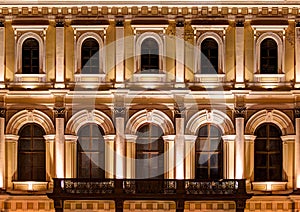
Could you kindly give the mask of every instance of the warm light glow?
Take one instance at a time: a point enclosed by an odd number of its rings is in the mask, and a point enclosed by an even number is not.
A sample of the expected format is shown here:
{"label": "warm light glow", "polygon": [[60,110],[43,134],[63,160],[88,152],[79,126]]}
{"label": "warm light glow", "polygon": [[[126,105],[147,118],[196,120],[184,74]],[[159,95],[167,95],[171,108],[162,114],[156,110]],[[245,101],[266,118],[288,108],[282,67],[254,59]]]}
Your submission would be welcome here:
{"label": "warm light glow", "polygon": [[33,182],[27,182],[28,186],[27,190],[29,191],[33,191]]}
{"label": "warm light glow", "polygon": [[296,184],[297,188],[300,188],[300,174],[298,174],[297,177],[297,186]]}
{"label": "warm light glow", "polygon": [[3,173],[0,173],[0,188],[4,188],[4,182]]}

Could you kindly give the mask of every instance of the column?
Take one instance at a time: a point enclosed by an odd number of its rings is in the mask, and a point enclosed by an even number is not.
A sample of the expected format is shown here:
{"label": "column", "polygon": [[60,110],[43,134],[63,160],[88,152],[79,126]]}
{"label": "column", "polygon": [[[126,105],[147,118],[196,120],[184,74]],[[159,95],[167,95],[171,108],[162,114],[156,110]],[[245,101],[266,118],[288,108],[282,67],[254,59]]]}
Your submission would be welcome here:
{"label": "column", "polygon": [[185,155],[184,140],[184,118],[176,118],[175,123],[176,121],[176,127],[175,146],[175,155],[176,173],[176,179],[184,179],[184,159]]}
{"label": "column", "polygon": [[244,117],[236,117],[235,120],[236,133],[235,144],[235,179],[243,179],[244,175]]}
{"label": "column", "polygon": [[114,145],[115,135],[106,135],[102,137],[104,137],[105,145],[105,178],[114,178],[115,173],[114,170],[115,165],[114,167],[115,162],[114,157],[115,156],[114,153],[115,153],[114,149]]}
{"label": "column", "polygon": [[235,175],[235,156],[234,158],[235,150],[235,139],[236,135],[223,135],[222,138],[224,143],[223,148],[223,161],[224,167],[223,171],[225,179],[234,179]]}
{"label": "column", "polygon": [[65,135],[65,175],[66,178],[75,178],[76,176],[77,158],[77,142],[78,136],[70,135]]}
{"label": "column", "polygon": [[126,173],[125,177],[128,179],[134,179],[135,177],[135,164],[136,152],[136,148],[135,144],[137,137],[136,135],[125,135],[126,143]]}
{"label": "column", "polygon": [[184,20],[177,20],[176,27],[176,59],[175,63],[176,71],[176,87],[184,87],[184,54],[185,50],[184,33]]}
{"label": "column", "polygon": [[255,180],[254,179],[254,141],[256,138],[256,136],[252,135],[244,135],[244,139],[245,143],[244,145],[245,153],[245,158],[244,167],[245,165],[244,173],[244,177],[246,180],[246,186],[247,190],[251,190],[251,181]]}
{"label": "column", "polygon": [[289,189],[293,189],[294,185],[293,186],[294,182],[294,165],[293,163],[294,159],[294,155],[295,135],[286,135],[281,137],[283,149],[283,159],[282,157],[283,163],[283,172],[286,173],[287,180],[288,180],[287,184],[287,188]]}
{"label": "column", "polygon": [[165,149],[164,158],[164,166],[165,178],[168,179],[175,179],[175,147],[174,145],[175,135],[165,135],[167,136],[163,136],[164,142],[164,151]]}
{"label": "column", "polygon": [[236,41],[235,49],[236,53],[235,55],[236,57],[235,59],[236,63],[236,82],[235,87],[238,88],[243,88],[245,87],[244,80],[244,25],[243,21],[237,21],[236,26],[236,37],[235,35]]}
{"label": "column", "polygon": [[[295,137],[294,154],[294,174],[295,178],[294,189],[296,190],[300,190],[300,108],[296,106],[295,111]],[[299,29],[300,31],[300,28]],[[300,69],[299,70],[300,72]]]}
{"label": "column", "polygon": [[0,88],[5,88],[5,30],[4,23],[2,22],[0,22]]}
{"label": "column", "polygon": [[13,188],[13,184],[12,182],[13,180],[17,180],[17,155],[18,151],[17,146],[18,148],[18,142],[19,136],[9,134],[11,135],[5,135],[6,148],[5,148],[7,155],[6,153],[6,157],[7,163],[6,162],[7,168],[6,173],[7,173],[5,185],[6,185],[6,189],[11,189]]}
{"label": "column", "polygon": [[193,135],[186,135],[184,136],[185,138],[185,179],[194,179],[195,175],[195,142],[197,138],[197,136]]}
{"label": "column", "polygon": [[119,19],[121,20],[116,20],[116,52],[115,50],[116,56],[116,87],[120,88],[125,86],[124,85],[123,83],[124,81],[124,29],[123,20]]}
{"label": "column", "polygon": [[128,92],[128,90],[119,89],[112,91],[112,92],[114,96],[114,116],[116,133],[115,140],[115,176],[117,179],[121,179],[125,178],[126,172],[125,173],[126,154],[126,150],[125,135],[124,130],[125,132],[125,117],[126,113],[125,102],[125,98]]}
{"label": "column", "polygon": [[65,141],[64,128],[64,118],[65,112],[64,108],[55,108],[56,115],[55,122],[56,129],[55,140],[55,173],[57,178],[64,178],[65,176],[65,166],[64,168],[65,162],[65,150],[64,145]]}
{"label": "column", "polygon": [[295,88],[300,88],[300,23],[296,23],[295,34]]}
{"label": "column", "polygon": [[124,118],[122,117],[116,117],[115,120],[116,133],[115,144],[115,158],[116,162],[115,171],[116,178],[119,179],[125,178],[125,149],[126,149],[124,136]]}
{"label": "column", "polygon": [[5,153],[6,155],[5,148],[5,116],[6,112],[5,108],[0,108],[0,190],[5,189],[5,175],[6,170],[5,168],[6,162]]}
{"label": "column", "polygon": [[55,84],[55,88],[63,88],[65,87],[64,80],[65,76],[64,65],[64,23],[60,21],[56,23],[56,70],[55,79],[56,77]]}
{"label": "column", "polygon": [[44,137],[46,145],[46,181],[49,181],[50,183],[50,188],[54,187],[53,186],[53,184],[52,180],[55,176],[55,171],[54,154],[55,138],[55,134],[51,135],[45,135]]}

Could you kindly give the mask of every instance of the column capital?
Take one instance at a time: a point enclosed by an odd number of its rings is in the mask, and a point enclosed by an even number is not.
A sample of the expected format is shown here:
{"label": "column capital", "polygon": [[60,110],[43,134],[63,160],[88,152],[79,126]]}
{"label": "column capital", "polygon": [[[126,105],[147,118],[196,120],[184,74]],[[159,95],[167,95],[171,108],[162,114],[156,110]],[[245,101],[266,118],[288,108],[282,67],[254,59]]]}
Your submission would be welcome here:
{"label": "column capital", "polygon": [[254,135],[244,135],[245,142],[254,142],[254,141],[256,138],[256,136]]}
{"label": "column capital", "polygon": [[120,117],[124,117],[126,113],[126,107],[121,106],[117,106],[115,107],[114,108],[114,112],[115,118]]}
{"label": "column capital", "polygon": [[281,139],[283,143],[294,143],[296,138],[296,135],[284,135],[286,136],[281,136]]}
{"label": "column capital", "polygon": [[244,106],[238,106],[234,108],[234,110],[235,118],[244,118],[246,113],[246,107]]}
{"label": "column capital", "polygon": [[6,134],[5,137],[5,141],[8,142],[17,142],[19,138],[19,136],[18,135],[10,134]]}
{"label": "column capital", "polygon": [[126,133],[125,138],[126,142],[135,142],[138,136],[137,135],[127,134]]}
{"label": "column capital", "polygon": [[55,134],[47,134],[49,135],[45,135],[43,136],[47,143],[48,142],[55,142]]}
{"label": "column capital", "polygon": [[165,143],[166,142],[174,142],[176,135],[164,135],[166,136],[162,136],[162,137]]}
{"label": "column capital", "polygon": [[105,142],[114,142],[116,135],[104,135],[103,137]]}
{"label": "column capital", "polygon": [[0,108],[0,118],[6,118],[6,108]]}
{"label": "column capital", "polygon": [[234,142],[236,137],[236,135],[223,135],[222,138],[224,142]]}
{"label": "column capital", "polygon": [[300,107],[296,107],[294,110],[295,119],[296,118],[300,118]]}
{"label": "column capital", "polygon": [[76,143],[78,139],[78,136],[74,135],[65,135],[65,142]]}
{"label": "column capital", "polygon": [[65,118],[65,108],[63,107],[56,107],[55,109],[54,107],[55,118]]}

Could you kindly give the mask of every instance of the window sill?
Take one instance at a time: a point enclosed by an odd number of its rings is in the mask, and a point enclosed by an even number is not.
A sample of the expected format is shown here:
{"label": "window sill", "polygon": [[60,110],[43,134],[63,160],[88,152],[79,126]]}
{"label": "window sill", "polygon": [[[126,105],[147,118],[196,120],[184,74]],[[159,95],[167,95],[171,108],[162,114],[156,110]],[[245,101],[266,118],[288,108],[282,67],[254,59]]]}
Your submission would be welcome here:
{"label": "window sill", "polygon": [[224,82],[225,76],[225,74],[196,74],[194,75],[195,79],[195,82],[201,82],[205,83],[209,82],[207,83],[214,82]]}
{"label": "window sill", "polygon": [[283,191],[287,190],[287,182],[282,182],[270,181],[267,181],[263,182],[252,182],[252,190],[255,191],[266,191],[264,192],[271,191]]}
{"label": "window sill", "polygon": [[254,74],[255,81],[258,82],[264,82],[262,83],[267,82],[280,82],[284,80],[285,74]]}
{"label": "window sill", "polygon": [[165,82],[166,80],[166,74],[162,73],[155,74],[149,73],[136,73],[133,75],[134,81],[135,82]]}
{"label": "window sill", "polygon": [[76,83],[93,82],[98,83],[103,82],[105,81],[105,77],[106,75],[102,73],[103,74],[75,74],[75,81]]}
{"label": "window sill", "polygon": [[13,190],[20,191],[31,191],[29,192],[38,191],[46,191],[48,188],[49,182],[35,181],[13,181]]}
{"label": "window sill", "polygon": [[45,82],[46,76],[46,74],[15,74],[15,81],[18,82],[26,83],[39,82]]}

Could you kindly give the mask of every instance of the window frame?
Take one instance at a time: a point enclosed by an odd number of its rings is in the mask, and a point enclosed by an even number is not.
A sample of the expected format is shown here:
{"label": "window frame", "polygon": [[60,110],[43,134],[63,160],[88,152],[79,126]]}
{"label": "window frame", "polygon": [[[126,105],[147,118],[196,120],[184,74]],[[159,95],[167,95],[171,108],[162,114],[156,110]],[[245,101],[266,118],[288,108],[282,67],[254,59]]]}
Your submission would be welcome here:
{"label": "window frame", "polygon": [[[47,178],[46,173],[47,169],[46,166],[47,162],[46,151],[46,141],[44,137],[46,134],[45,130],[44,129],[41,125],[31,122],[33,123],[27,123],[22,126],[19,130],[18,134],[19,136],[18,141],[17,164],[17,177],[18,181],[32,181],[45,182]],[[31,175],[31,179],[27,178],[29,176],[21,178],[20,172],[21,174],[20,166],[21,168],[22,163],[20,163],[20,155],[23,154],[29,154],[33,157],[34,153],[38,153],[43,154],[44,162],[44,167],[42,167],[44,171],[44,176],[39,179],[33,179]],[[25,139],[29,137],[21,137],[20,134],[24,128],[28,127],[29,126],[30,128],[30,143],[32,146],[33,139],[36,138],[43,140],[44,143],[43,150],[36,150],[32,149],[29,151],[22,151],[20,147],[22,141],[20,140]],[[44,134],[40,137],[34,137],[33,131],[32,131],[34,126],[38,126],[43,133]],[[34,165],[32,160],[31,169],[31,174],[33,174],[34,169]]]}
{"label": "window frame", "polygon": [[[23,34],[22,34],[18,40],[17,41],[16,47],[17,57],[15,69],[15,73],[17,74],[26,75],[28,74],[23,74],[22,69],[22,62],[23,58],[22,51],[24,42],[28,39],[31,38],[35,39],[38,42],[39,46],[39,73],[37,74],[45,74],[45,40],[45,36],[43,36],[43,39],[41,36],[34,32],[27,32]],[[34,74],[29,74],[32,75]]]}
{"label": "window frame", "polygon": [[135,61],[134,66],[135,73],[141,74],[143,73],[141,69],[141,53],[142,45],[143,41],[147,39],[147,38],[151,38],[155,40],[157,42],[159,50],[159,55],[158,60],[159,68],[158,73],[160,74],[164,73],[165,63],[164,54],[165,56],[165,51],[164,38],[159,35],[158,33],[152,32],[145,32],[137,36],[134,37],[136,38],[135,45],[135,51],[134,53],[135,57]]}
{"label": "window frame", "polygon": [[[255,55],[254,59],[255,63],[255,68],[254,73],[257,74],[262,74],[260,73],[261,59],[261,44],[265,39],[270,38],[274,40],[277,44],[277,75],[279,74],[283,74],[284,72],[283,68],[284,66],[284,58],[283,58],[285,54],[285,45],[281,37],[276,33],[271,31],[267,32],[263,32],[257,39],[256,36],[257,38],[256,32],[257,34],[256,29],[258,27],[255,27]],[[281,28],[280,32],[282,30]]]}
{"label": "window frame", "polygon": [[[224,160],[224,156],[223,152],[224,150],[224,141],[222,137],[222,131],[217,125],[210,123],[206,123],[198,128],[196,141],[195,142],[195,179],[205,179],[207,178],[202,178],[198,176],[197,175],[197,168],[198,170],[197,163],[197,154],[201,155],[201,152],[207,153],[210,155],[216,152],[211,149],[209,151],[205,151],[198,149],[197,148],[197,143],[200,142],[201,138],[201,136],[199,136],[200,130],[205,127],[207,127],[207,136],[203,136],[202,139],[206,139],[206,140],[211,138],[210,135],[210,130],[212,126],[216,129],[217,129],[219,134],[220,134],[219,139],[220,143],[221,142],[220,147],[218,150],[218,165],[217,170],[218,168],[218,173],[219,177],[217,178],[211,178],[210,171],[212,167],[210,165],[210,157],[208,160],[208,166],[207,170],[208,174],[207,173],[208,177],[207,179],[222,179],[224,178],[223,173],[224,167],[223,169]],[[210,144],[209,142],[209,147],[211,147]]]}
{"label": "window frame", "polygon": [[[99,142],[103,142],[98,146],[101,147],[102,145],[103,149],[102,150],[100,149],[94,150],[96,149],[89,149],[88,153],[97,153],[99,154],[99,163],[103,162],[102,163],[104,169],[103,170],[100,166],[100,176],[95,177],[98,178],[105,179],[105,146],[104,131],[101,127],[101,126],[96,123],[85,123],[85,124],[81,126],[78,130],[77,134],[78,136],[76,148],[77,149],[76,152],[77,157],[76,158],[76,174],[77,178],[83,178],[79,176],[81,167],[79,163],[80,159],[80,153],[84,153],[85,152],[84,150],[80,151],[79,149],[80,141],[79,142],[80,137],[79,133],[84,127],[88,127],[91,134],[92,127],[96,125],[102,135],[102,139],[101,137],[97,138],[99,139]],[[91,179],[96,178],[92,176],[92,170],[91,161],[90,159],[89,170],[89,178]],[[90,143],[95,137],[93,135],[89,134],[89,136],[83,136],[88,139]],[[100,161],[101,159],[104,161]],[[91,145],[91,143],[88,144]]]}
{"label": "window frame", "polygon": [[[279,127],[275,124],[271,122],[266,122],[261,124],[255,129],[255,133],[254,134],[256,137],[254,141],[254,182],[263,182],[267,181],[282,182],[283,180],[283,174],[282,176],[283,170],[283,146],[281,136],[282,138],[282,133]],[[277,152],[280,151],[280,172],[280,180],[271,179],[270,174],[270,162],[271,161],[267,160],[269,162],[265,162],[268,163],[265,168],[269,169],[267,171],[268,173],[265,179],[258,180],[255,175],[256,171],[257,150],[256,149],[256,142],[262,142],[258,140],[263,140],[263,139],[267,141],[265,142],[270,142],[270,138],[271,140],[275,140],[278,139],[280,143],[279,144],[279,149],[277,149]],[[278,138],[268,136],[270,135],[270,131],[266,131],[266,133],[265,137],[257,137],[258,130],[259,130],[266,125],[266,130],[270,130],[270,126],[272,126],[277,129],[278,132],[280,132]],[[264,154],[270,155],[268,154],[273,151],[270,151],[267,150],[263,152],[268,152]],[[270,143],[266,143],[267,147],[269,144]]]}
{"label": "window frame", "polygon": [[[139,168],[138,167],[137,162],[139,161],[138,156],[139,155],[151,155],[155,154],[158,155],[153,158],[162,159],[163,160],[162,167],[159,167],[154,171],[159,172],[161,168],[162,169],[162,173],[161,174],[157,176],[151,177],[153,174],[152,170],[149,165],[148,168],[148,177],[145,179],[164,179],[164,171],[165,167],[164,154],[165,149],[163,135],[164,137],[163,129],[158,125],[154,123],[150,122],[151,123],[146,123],[138,127],[137,132],[136,145],[135,152],[136,160],[135,165],[135,169]],[[146,149],[148,150],[140,149],[138,147],[139,139],[146,139],[144,138],[152,139],[151,140],[156,139],[154,140],[159,142],[156,144],[162,144],[162,146],[158,147],[156,148],[158,149]],[[155,139],[156,137],[153,137],[156,135],[151,134],[153,128],[152,127],[154,126],[159,129],[162,133],[162,134],[159,138]],[[143,137],[141,138],[138,134],[140,133],[139,130],[144,127],[148,127],[148,130],[147,137]],[[137,172],[135,172],[135,176],[137,179]],[[153,157],[149,158],[148,157],[148,161],[150,158],[150,161]],[[148,148],[150,144],[148,142]],[[162,150],[159,149],[162,148]]]}

